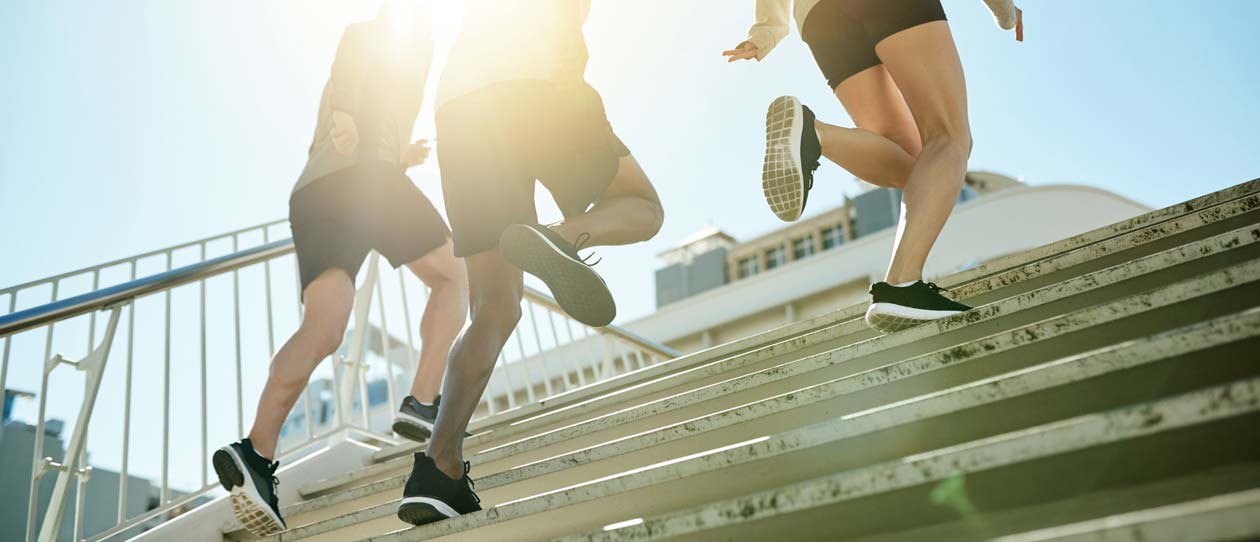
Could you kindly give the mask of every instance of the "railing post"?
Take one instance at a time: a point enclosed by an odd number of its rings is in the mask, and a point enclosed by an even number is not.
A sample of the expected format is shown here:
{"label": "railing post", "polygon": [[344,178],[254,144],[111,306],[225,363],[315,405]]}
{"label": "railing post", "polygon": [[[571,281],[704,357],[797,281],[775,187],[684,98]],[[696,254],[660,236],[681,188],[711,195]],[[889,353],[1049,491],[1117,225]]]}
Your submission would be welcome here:
{"label": "railing post", "polygon": [[[64,512],[64,502],[72,477],[88,476],[88,472],[81,463],[85,455],[85,444],[96,399],[123,305],[117,305],[112,307],[105,335],[97,348],[82,360],[72,364],[79,370],[85,372],[85,393],[70,441],[65,452],[65,463],[59,471],[38,538],[39,542],[55,542]],[[68,362],[60,356],[56,356],[49,360],[50,367],[44,370],[49,373],[57,364]],[[48,467],[46,462],[36,478]]]}
{"label": "railing post", "polygon": [[[379,255],[373,251],[369,257],[366,278],[356,291],[353,309],[354,326],[348,340],[346,358],[342,365],[350,367],[366,367],[365,359],[365,346],[370,310],[379,262]],[[348,378],[342,377],[337,394],[339,410],[344,407],[347,415],[338,418],[349,423],[353,403],[353,397],[360,378],[367,379],[362,370],[357,370]],[[364,429],[368,429],[368,398],[366,392],[366,385],[362,385],[363,394],[362,401]]]}

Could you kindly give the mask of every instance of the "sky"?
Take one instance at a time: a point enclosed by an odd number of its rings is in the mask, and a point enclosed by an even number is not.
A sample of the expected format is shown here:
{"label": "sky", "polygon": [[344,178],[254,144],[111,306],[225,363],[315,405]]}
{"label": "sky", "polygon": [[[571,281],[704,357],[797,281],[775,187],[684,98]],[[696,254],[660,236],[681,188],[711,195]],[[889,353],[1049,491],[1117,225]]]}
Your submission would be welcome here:
{"label": "sky", "polygon": [[[321,91],[339,35],[347,23],[372,17],[376,2],[357,0],[210,1],[0,1],[0,229],[0,284],[5,286],[285,217],[290,190],[303,165]],[[980,0],[948,0],[944,3],[966,72],[974,148],[970,168],[1010,174],[1032,184],[1077,183],[1106,189],[1157,208],[1260,176],[1260,153],[1254,151],[1260,116],[1255,100],[1260,83],[1259,2],[1248,0],[1026,0],[1026,42],[997,30]],[[851,126],[795,31],[764,61],[727,64],[719,53],[740,43],[752,18],[752,0],[596,0],[585,31],[591,55],[587,78],[602,93],[611,122],[657,187],[667,214],[657,238],[635,246],[598,249],[603,273],[615,295],[621,323],[653,312],[656,255],[708,224],[745,240],[782,225],[766,208],[759,188],[765,106],[782,93],[799,96],[827,122]],[[812,215],[859,191],[850,174],[824,163],[810,199]],[[458,2],[445,1],[435,12],[436,75],[459,20]],[[412,180],[442,208],[436,163],[411,170]],[[433,111],[427,102],[413,134],[431,138]],[[15,386],[38,389],[37,371],[14,369]],[[555,207],[541,200],[542,220],[558,219]],[[1044,209],[1071,221],[1074,209]],[[53,413],[68,416],[76,405],[68,403]]]}

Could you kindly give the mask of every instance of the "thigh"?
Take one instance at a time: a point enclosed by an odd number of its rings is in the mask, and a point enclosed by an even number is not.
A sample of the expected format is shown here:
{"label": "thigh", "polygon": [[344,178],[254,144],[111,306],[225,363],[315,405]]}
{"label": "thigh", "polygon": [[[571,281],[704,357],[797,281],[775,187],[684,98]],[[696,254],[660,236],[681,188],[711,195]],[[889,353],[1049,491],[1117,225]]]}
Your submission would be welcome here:
{"label": "thigh", "polygon": [[353,178],[330,177],[316,181],[297,192],[290,200],[290,225],[293,237],[302,291],[330,269],[341,269],[352,282],[371,246],[356,223],[353,205],[345,205],[347,187],[354,187]]}
{"label": "thigh", "polygon": [[493,310],[498,307],[520,303],[524,291],[522,270],[509,263],[502,255],[498,248],[472,255],[464,259],[469,283],[470,308],[474,316],[484,310]]}
{"label": "thigh", "polygon": [[[613,198],[630,197],[639,198],[660,205],[659,196],[655,188],[635,158],[631,154],[619,158],[617,172],[612,181],[596,203]],[[575,211],[580,212],[586,209]]]}
{"label": "thigh", "polygon": [[437,248],[428,252],[421,257],[406,264],[409,270],[423,282],[430,285],[447,280],[454,280],[466,275],[463,262],[454,256],[452,243],[448,240]]}
{"label": "thigh", "polygon": [[894,141],[912,156],[917,156],[923,146],[913,117],[901,93],[883,65],[876,65],[851,76],[835,88],[835,93],[856,126]]}
{"label": "thigh", "polygon": [[537,221],[534,203],[534,176],[521,164],[519,135],[510,128],[517,109],[509,103],[511,95],[498,88],[491,88],[447,102],[437,113],[437,154],[447,214],[450,223],[455,255],[462,257],[497,248],[500,234],[510,225]]}
{"label": "thigh", "polygon": [[969,136],[966,89],[962,66],[947,21],[936,21],[905,29],[882,40],[876,48],[889,74],[902,94],[923,139],[942,135]]}
{"label": "thigh", "polygon": [[381,181],[373,216],[367,219],[372,221],[373,245],[395,268],[421,258],[446,244],[450,232],[441,217],[428,199],[407,176],[395,169],[388,172]]}
{"label": "thigh", "polygon": [[350,276],[344,269],[331,268],[322,272],[303,289],[304,307],[301,325],[306,328],[320,330],[339,335],[346,325],[354,302],[354,287]]}
{"label": "thigh", "polygon": [[846,11],[846,1],[824,1],[818,3],[809,13],[801,30],[802,40],[808,45],[817,64],[827,81],[829,88],[835,89],[852,76],[881,63],[874,50],[875,41],[871,40],[859,20]]}
{"label": "thigh", "polygon": [[[523,139],[530,142],[528,164],[539,180],[551,193],[559,208],[567,214],[584,211],[593,203],[602,197],[619,175],[630,151],[614,132],[607,118],[601,97],[592,86],[584,84],[572,87],[540,90],[528,121],[519,127],[526,135]],[[627,168],[626,175],[633,177],[634,172]],[[639,169],[639,179],[646,182]]]}

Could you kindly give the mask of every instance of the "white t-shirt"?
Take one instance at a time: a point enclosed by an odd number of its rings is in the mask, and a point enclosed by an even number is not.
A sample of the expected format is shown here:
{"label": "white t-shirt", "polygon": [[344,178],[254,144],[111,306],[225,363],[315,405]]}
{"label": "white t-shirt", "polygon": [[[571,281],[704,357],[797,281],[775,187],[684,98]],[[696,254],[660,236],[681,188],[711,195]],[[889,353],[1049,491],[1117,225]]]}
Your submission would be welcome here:
{"label": "white t-shirt", "polygon": [[438,87],[436,102],[438,108],[448,101],[499,82],[535,79],[552,80],[562,84],[582,82],[587,59],[587,52],[582,29],[590,8],[590,0],[465,0],[465,9],[460,31],[452,47]]}

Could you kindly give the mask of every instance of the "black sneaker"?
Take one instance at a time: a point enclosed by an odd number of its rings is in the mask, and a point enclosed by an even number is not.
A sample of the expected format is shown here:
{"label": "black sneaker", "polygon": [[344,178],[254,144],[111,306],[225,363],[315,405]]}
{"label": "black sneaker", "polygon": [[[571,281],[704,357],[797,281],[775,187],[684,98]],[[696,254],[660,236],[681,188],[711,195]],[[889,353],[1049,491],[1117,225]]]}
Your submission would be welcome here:
{"label": "black sneaker", "polygon": [[821,146],[814,124],[815,115],[794,96],[781,96],[773,101],[768,109],[766,117],[766,146],[763,167],[763,191],[770,208],[782,221],[796,221],[803,213],[809,192],[813,184],[813,173],[820,166]]}
{"label": "black sneaker", "polygon": [[902,287],[893,286],[885,282],[877,282],[871,286],[872,303],[865,316],[865,320],[871,327],[884,332],[892,332],[913,327],[926,322],[943,318],[969,310],[971,307],[948,298],[940,294],[944,289],[935,284],[917,281],[910,285]]}
{"label": "black sneaker", "polygon": [[431,458],[422,453],[416,453],[413,469],[404,488],[404,497],[399,506],[397,515],[400,520],[417,526],[481,510],[479,499],[473,490],[473,482],[468,475],[470,467],[468,462],[464,463],[464,476],[459,479],[451,479],[438,469]]}
{"label": "black sneaker", "polygon": [[255,452],[250,442],[247,438],[217,450],[213,455],[212,462],[222,487],[230,493],[230,499],[235,516],[249,532],[260,537],[277,533],[287,528],[280,514],[276,493],[278,484],[275,474],[279,462],[269,462]]}
{"label": "black sneaker", "polygon": [[616,314],[615,302],[604,281],[577,252],[589,235],[582,234],[575,246],[545,226],[534,224],[519,224],[508,227],[503,233],[500,240],[500,249],[507,260],[522,270],[541,279],[547,286],[562,309],[575,319],[584,324],[595,327],[605,326],[612,322]]}
{"label": "black sneaker", "polygon": [[[436,396],[432,405],[425,405],[409,395],[403,399],[402,403],[394,418],[392,428],[395,433],[408,439],[419,442],[427,441],[431,436],[439,408],[441,396]],[[465,432],[464,437],[472,436],[470,433]]]}

